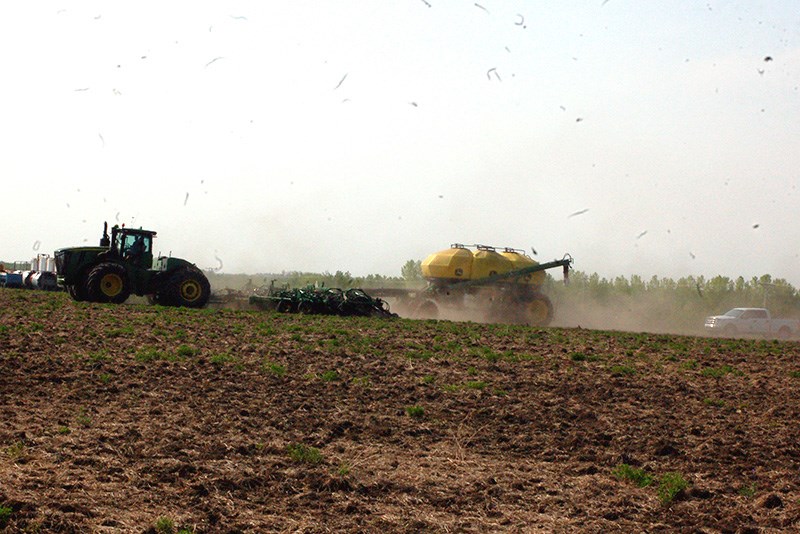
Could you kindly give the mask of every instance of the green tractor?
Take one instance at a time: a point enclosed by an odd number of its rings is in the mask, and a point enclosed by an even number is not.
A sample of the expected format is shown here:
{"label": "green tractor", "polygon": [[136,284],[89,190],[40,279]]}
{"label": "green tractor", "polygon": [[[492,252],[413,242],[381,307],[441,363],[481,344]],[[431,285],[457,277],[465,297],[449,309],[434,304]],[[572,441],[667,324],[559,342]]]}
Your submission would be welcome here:
{"label": "green tractor", "polygon": [[210,296],[210,284],[207,278],[197,266],[183,259],[162,256],[154,260],[152,246],[156,231],[113,226],[108,235],[108,224],[104,223],[103,234],[98,247],[81,247],[63,248],[55,251],[56,270],[60,280],[74,300],[118,304],[127,300],[131,293],[147,297],[150,302],[163,305],[200,308],[206,305]]}

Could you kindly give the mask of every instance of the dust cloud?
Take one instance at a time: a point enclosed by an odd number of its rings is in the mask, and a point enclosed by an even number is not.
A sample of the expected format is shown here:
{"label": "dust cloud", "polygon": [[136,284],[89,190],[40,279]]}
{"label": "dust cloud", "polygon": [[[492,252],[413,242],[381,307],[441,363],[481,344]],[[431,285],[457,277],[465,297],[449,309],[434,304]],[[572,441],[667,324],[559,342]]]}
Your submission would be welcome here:
{"label": "dust cloud", "polygon": [[637,295],[632,297],[616,298],[604,301],[570,299],[566,302],[553,303],[556,309],[553,322],[549,326],[571,328],[582,328],[600,330],[609,330],[697,336],[704,334],[703,326],[705,317],[715,312],[697,314],[696,310],[691,313],[675,313],[667,302],[648,295]]}
{"label": "dust cloud", "polygon": [[[671,299],[644,294],[606,298],[601,301],[597,299],[585,298],[577,294],[567,293],[563,295],[550,295],[554,308],[554,317],[549,326],[553,327],[619,331],[698,336],[706,335],[703,327],[705,316],[724,312],[726,310],[715,310],[706,312],[695,309],[674,312],[679,305]],[[410,308],[394,298],[386,298],[392,310],[402,317],[416,319],[426,319],[433,318],[457,322],[500,323],[505,322],[502,318],[493,316],[487,309],[476,302],[465,306],[439,305],[435,314],[416,313]]]}

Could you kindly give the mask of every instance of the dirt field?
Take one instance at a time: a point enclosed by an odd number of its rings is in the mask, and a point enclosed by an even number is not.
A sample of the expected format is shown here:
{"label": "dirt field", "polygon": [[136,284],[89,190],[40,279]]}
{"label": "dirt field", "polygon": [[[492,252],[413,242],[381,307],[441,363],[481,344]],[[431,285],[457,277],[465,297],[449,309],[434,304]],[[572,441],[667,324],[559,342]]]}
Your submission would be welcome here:
{"label": "dirt field", "polygon": [[190,311],[138,305],[73,304],[65,295],[0,288],[0,526],[11,532],[495,532],[774,532],[800,529],[800,447],[797,432],[800,410],[800,343],[751,340],[722,340],[661,335],[463,323],[296,316],[229,310]]}

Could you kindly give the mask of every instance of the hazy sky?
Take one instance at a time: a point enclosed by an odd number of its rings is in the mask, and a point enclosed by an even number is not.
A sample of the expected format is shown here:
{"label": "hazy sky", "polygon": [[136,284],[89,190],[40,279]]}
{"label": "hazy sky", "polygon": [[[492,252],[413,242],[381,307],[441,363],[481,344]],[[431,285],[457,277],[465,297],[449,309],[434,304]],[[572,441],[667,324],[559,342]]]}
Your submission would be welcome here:
{"label": "hazy sky", "polygon": [[504,1],[496,0],[265,1],[3,2],[0,6],[2,81],[0,85],[0,204],[4,221],[0,259],[24,259],[65,246],[98,243],[104,219],[159,231],[155,249],[225,272],[336,271],[398,275],[403,264],[459,242],[537,249],[540,262],[573,254],[576,269],[605,276],[772,275],[800,285],[800,5],[796,0],[738,1]]}

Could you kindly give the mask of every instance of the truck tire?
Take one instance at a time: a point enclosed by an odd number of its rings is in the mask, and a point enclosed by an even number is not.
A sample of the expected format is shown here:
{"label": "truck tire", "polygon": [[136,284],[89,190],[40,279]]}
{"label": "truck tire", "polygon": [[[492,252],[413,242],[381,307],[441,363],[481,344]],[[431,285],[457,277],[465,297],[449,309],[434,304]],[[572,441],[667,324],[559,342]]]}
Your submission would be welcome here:
{"label": "truck tire", "polygon": [[792,334],[791,329],[786,326],[782,326],[777,332],[777,338],[782,340],[786,340],[789,339]]}
{"label": "truck tire", "polygon": [[169,276],[166,287],[163,291],[163,296],[161,304],[173,306],[180,306],[192,308],[201,308],[206,305],[210,297],[210,284],[207,278],[200,270],[188,269],[181,269]]}
{"label": "truck tire", "polygon": [[130,284],[125,267],[117,263],[109,262],[104,262],[91,269],[86,277],[85,286],[87,300],[94,302],[119,304],[124,302],[130,296],[131,290]]}

